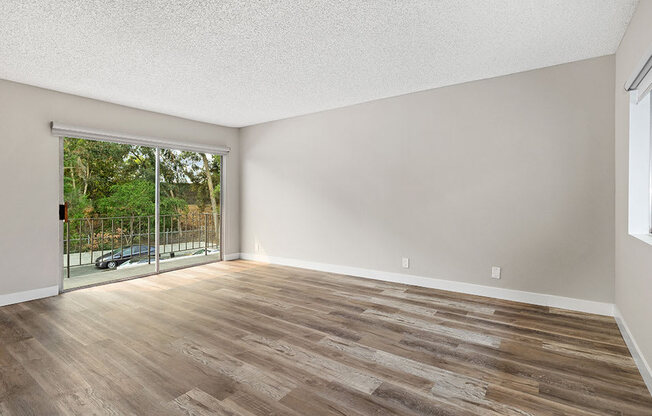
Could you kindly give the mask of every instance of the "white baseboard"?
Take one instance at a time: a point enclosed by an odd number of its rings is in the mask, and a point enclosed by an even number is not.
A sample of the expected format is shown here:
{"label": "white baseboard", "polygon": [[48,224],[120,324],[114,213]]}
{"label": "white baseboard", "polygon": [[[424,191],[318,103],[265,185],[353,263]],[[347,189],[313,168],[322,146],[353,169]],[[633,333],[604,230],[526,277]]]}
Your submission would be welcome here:
{"label": "white baseboard", "polygon": [[3,306],[23,302],[57,295],[59,292],[59,286],[53,286],[42,288],[25,291],[6,294],[0,294],[0,306]]}
{"label": "white baseboard", "polygon": [[233,253],[229,254],[225,254],[222,260],[229,261],[240,259],[240,253]]}
{"label": "white baseboard", "polygon": [[314,262],[246,253],[240,253],[240,259],[250,260],[340,274],[405,284],[495,298],[591,313],[609,316],[613,316],[613,304],[566,297],[487,286],[441,279],[405,274]]}
{"label": "white baseboard", "polygon": [[652,395],[652,368],[645,358],[642,354],[619,309],[615,304],[614,307],[614,316],[617,323],[630,352],[649,391]]}

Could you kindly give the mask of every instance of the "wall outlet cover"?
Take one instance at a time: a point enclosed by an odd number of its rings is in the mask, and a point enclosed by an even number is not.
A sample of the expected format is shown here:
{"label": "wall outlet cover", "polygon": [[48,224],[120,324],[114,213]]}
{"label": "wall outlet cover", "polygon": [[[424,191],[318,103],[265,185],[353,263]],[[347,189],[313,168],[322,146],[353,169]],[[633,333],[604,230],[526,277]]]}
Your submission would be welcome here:
{"label": "wall outlet cover", "polygon": [[501,277],[501,268],[496,266],[493,266],[491,270],[491,277],[495,279],[500,279]]}

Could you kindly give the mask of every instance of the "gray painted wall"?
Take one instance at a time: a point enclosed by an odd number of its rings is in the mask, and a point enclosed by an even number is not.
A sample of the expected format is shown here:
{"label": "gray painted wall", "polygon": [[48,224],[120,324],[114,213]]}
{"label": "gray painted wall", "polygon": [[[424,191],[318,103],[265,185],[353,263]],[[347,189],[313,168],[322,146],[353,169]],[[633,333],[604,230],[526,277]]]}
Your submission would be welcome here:
{"label": "gray painted wall", "polygon": [[652,365],[652,297],[652,246],[628,234],[628,215],[629,129],[629,98],[623,87],[639,62],[652,46],[652,1],[640,1],[616,55],[615,96],[615,171],[616,178],[615,187],[616,220],[615,225],[615,259],[616,263],[615,284],[615,302],[621,313],[647,362]]}
{"label": "gray painted wall", "polygon": [[0,174],[3,186],[0,207],[0,295],[58,285],[59,262],[58,245],[59,161],[59,140],[51,135],[49,123],[53,121],[139,135],[156,136],[174,141],[201,144],[229,145],[232,150],[226,161],[226,197],[225,213],[226,253],[237,253],[239,249],[239,153],[238,130],[135,109],[16,83],[0,80],[0,141],[2,148],[0,155]]}
{"label": "gray painted wall", "polygon": [[[523,73],[447,87],[249,127],[241,129],[241,252],[418,275],[612,303],[614,283],[614,56],[608,56]],[[503,266],[502,280],[490,279],[491,265]],[[402,256],[410,257],[410,269],[401,269]]]}

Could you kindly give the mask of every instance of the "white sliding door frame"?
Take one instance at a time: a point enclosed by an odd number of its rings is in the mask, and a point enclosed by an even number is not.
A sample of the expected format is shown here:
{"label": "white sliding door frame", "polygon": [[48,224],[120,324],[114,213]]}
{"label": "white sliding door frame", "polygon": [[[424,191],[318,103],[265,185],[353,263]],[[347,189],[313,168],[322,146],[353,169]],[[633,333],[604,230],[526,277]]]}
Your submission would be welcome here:
{"label": "white sliding door frame", "polygon": [[[160,149],[158,146],[155,150],[155,217],[154,222],[155,220],[155,274],[160,274],[160,201]],[[150,249],[148,246],[148,256]]]}

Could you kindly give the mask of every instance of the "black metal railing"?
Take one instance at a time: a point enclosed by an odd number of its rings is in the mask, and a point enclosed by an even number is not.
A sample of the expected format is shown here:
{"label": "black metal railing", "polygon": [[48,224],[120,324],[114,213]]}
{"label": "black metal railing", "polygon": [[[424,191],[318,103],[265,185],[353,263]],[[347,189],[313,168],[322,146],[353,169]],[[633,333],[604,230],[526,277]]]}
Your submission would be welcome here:
{"label": "black metal railing", "polygon": [[[141,216],[108,217],[90,218],[74,218],[64,223],[63,244],[64,265],[68,278],[70,267],[94,264],[97,259],[107,254],[135,246],[148,248],[132,257],[137,258],[148,258],[149,263],[154,262],[155,232],[155,216]],[[203,249],[207,255],[209,249],[219,249],[220,231],[219,214],[204,213],[170,214],[160,215],[160,234],[159,243],[161,255],[166,254],[174,255],[192,250]]]}

